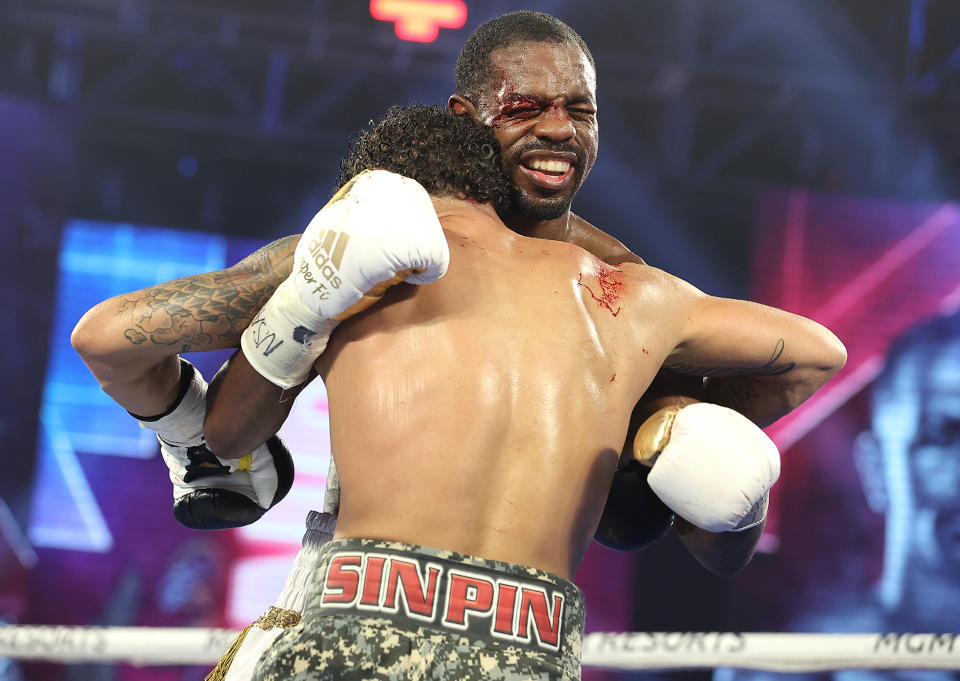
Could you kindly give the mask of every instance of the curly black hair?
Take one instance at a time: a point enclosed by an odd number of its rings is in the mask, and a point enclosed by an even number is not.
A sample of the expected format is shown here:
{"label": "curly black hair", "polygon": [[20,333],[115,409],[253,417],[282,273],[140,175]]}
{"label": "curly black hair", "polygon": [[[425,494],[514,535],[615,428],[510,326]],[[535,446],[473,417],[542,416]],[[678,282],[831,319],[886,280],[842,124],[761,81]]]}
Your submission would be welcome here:
{"label": "curly black hair", "polygon": [[434,106],[415,105],[408,107],[392,107],[381,120],[362,132],[352,143],[350,155],[341,161],[337,189],[366,169],[384,169],[415,179],[432,195],[457,197],[492,204],[500,215],[510,208],[510,185],[502,171],[498,142],[489,128],[475,124],[469,116],[453,114],[445,109]]}
{"label": "curly black hair", "polygon": [[529,10],[523,10],[502,15],[480,25],[469,37],[458,55],[455,70],[457,92],[476,103],[489,84],[490,74],[489,56],[494,50],[523,42],[545,42],[574,45],[582,51],[595,71],[596,67],[592,54],[583,38],[566,23],[548,14]]}

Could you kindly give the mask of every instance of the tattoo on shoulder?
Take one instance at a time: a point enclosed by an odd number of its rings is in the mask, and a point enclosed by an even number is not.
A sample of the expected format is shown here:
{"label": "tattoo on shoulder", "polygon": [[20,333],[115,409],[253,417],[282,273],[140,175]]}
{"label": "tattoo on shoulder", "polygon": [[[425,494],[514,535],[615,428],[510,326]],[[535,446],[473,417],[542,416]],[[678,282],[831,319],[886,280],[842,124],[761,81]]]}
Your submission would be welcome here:
{"label": "tattoo on shoulder", "polygon": [[280,283],[290,273],[297,237],[286,237],[265,246],[232,267],[221,271],[199,274],[170,281],[124,297],[120,314],[129,316],[129,327],[125,329],[124,336],[134,346],[147,342],[159,345],[178,345],[178,352],[198,351],[236,346],[242,332]]}
{"label": "tattoo on shoulder", "polygon": [[793,369],[796,365],[792,362],[777,363],[785,350],[785,344],[783,339],[779,339],[770,357],[764,364],[753,367],[713,367],[697,366],[681,363],[665,364],[664,367],[682,374],[710,377],[745,376],[773,376],[783,374]]}

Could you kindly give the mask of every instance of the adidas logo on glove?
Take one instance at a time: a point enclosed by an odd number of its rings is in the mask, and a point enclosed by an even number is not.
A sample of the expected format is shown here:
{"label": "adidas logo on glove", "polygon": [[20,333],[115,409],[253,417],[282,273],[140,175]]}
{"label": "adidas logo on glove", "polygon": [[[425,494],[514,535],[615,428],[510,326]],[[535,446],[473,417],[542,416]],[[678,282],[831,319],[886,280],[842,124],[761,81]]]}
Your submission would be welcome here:
{"label": "adidas logo on glove", "polygon": [[[339,270],[350,237],[348,233],[329,230],[325,230],[309,243],[309,252],[320,272],[321,276],[329,282],[332,288],[338,289],[342,282],[336,275]],[[325,288],[322,283],[314,290],[317,292]],[[306,264],[301,265],[301,272]]]}
{"label": "adidas logo on glove", "polygon": [[296,247],[293,272],[276,290],[241,337],[241,347],[252,368],[276,385],[290,389],[306,380],[317,357],[322,353],[336,324],[377,302],[388,288],[399,283],[428,284],[443,276],[449,263],[449,251],[445,236],[429,195],[416,181],[384,170],[371,170],[358,175],[340,189],[327,205],[312,219]]}

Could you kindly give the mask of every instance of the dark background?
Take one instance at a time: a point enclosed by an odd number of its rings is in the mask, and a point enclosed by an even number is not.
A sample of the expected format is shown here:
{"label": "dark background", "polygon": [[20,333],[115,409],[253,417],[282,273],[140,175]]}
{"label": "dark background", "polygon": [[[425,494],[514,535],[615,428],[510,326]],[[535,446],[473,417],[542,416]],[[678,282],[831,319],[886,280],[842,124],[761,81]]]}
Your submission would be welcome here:
{"label": "dark background", "polygon": [[[87,624],[103,620],[106,603],[83,605],[83,573],[71,561],[105,561],[105,554],[30,546],[44,388],[55,343],[61,237],[69,220],[160,227],[255,245],[300,230],[328,197],[346,142],[362,126],[395,103],[444,103],[453,89],[453,64],[461,44],[478,23],[518,7],[508,2],[469,0],[466,24],[427,43],[399,40],[391,23],[373,19],[368,2],[333,0],[306,1],[2,0],[0,9],[0,302],[7,358],[0,369],[6,389],[0,409],[4,553],[0,554],[0,616],[10,622]],[[830,223],[823,212],[804,216],[806,227],[832,226],[809,247],[829,250],[852,234],[857,247],[828,262],[805,262],[804,292],[827,274],[835,280],[865,267],[882,253],[884,240],[870,241],[875,214],[892,215],[891,235],[910,234],[918,214],[956,198],[960,139],[960,4],[951,0],[603,0],[596,2],[530,2],[526,7],[555,14],[582,34],[597,59],[601,143],[599,160],[573,208],[653,263],[715,295],[756,298],[814,316],[818,306],[799,309],[770,282],[783,274],[773,236],[786,230],[772,206],[788,211],[792,194],[848,201],[842,218]],[[743,586],[758,574],[769,575],[769,598],[776,598],[788,526],[779,509],[755,571],[726,581],[708,574],[684,553],[674,535],[632,557],[594,550],[581,577],[599,590],[590,603],[633,604],[594,629],[622,623],[623,630],[717,630],[776,626],[743,604]],[[163,473],[153,459],[86,469],[97,499],[116,495],[116,486],[151,490],[161,521],[132,514],[124,534],[133,543],[155,523],[168,521]],[[202,678],[200,671],[77,671],[39,665],[25,677],[36,680],[77,678]],[[170,614],[168,623],[223,623],[224,586],[211,586],[210,615]],[[111,593],[128,604],[142,602],[125,592],[123,555],[99,570]],[[231,539],[216,540],[217,550],[181,549],[210,557],[203,571],[231,556]],[[878,561],[878,520],[865,520],[864,555]],[[865,421],[862,395],[848,402],[851,433]],[[797,490],[819,489],[815,478],[798,472]],[[180,548],[200,540],[164,528]],[[885,341],[910,320],[904,317],[877,337]],[[49,602],[72,602],[64,619]],[[165,623],[132,613],[135,623]],[[845,455],[850,445],[840,437],[835,447]]]}

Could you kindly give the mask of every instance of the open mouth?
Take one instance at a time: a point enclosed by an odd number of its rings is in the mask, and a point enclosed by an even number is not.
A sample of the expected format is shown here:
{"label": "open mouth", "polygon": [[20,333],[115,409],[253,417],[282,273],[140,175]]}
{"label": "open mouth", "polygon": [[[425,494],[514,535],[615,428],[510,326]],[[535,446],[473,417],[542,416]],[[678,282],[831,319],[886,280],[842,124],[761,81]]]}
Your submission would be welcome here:
{"label": "open mouth", "polygon": [[549,155],[532,153],[521,156],[519,167],[520,171],[533,183],[544,188],[554,190],[562,189],[569,184],[572,179],[575,165],[575,156],[571,154],[555,155]]}

